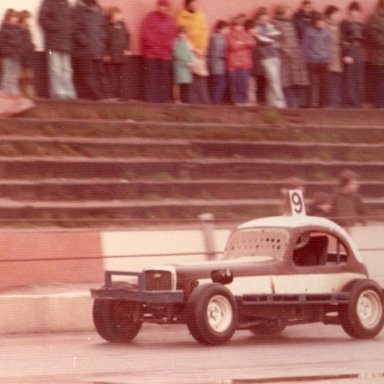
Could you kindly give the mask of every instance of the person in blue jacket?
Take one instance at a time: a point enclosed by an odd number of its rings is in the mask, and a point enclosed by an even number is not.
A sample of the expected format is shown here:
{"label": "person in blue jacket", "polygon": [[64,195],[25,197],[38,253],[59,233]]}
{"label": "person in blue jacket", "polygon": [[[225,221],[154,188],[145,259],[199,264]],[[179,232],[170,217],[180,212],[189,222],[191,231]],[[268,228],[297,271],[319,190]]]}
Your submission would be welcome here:
{"label": "person in blue jacket", "polygon": [[308,103],[308,107],[315,108],[327,106],[328,91],[327,87],[328,75],[328,67],[332,57],[332,38],[327,26],[324,15],[315,12],[313,19],[313,24],[305,32],[303,37],[302,46],[304,58],[306,62],[310,78],[310,91]]}
{"label": "person in blue jacket", "polygon": [[213,104],[218,104],[223,102],[225,91],[228,85],[227,82],[227,64],[226,60],[227,56],[227,44],[226,35],[230,32],[229,24],[223,20],[219,20],[216,24],[214,31],[210,38],[208,53],[208,66],[210,75],[211,89],[211,100]]}

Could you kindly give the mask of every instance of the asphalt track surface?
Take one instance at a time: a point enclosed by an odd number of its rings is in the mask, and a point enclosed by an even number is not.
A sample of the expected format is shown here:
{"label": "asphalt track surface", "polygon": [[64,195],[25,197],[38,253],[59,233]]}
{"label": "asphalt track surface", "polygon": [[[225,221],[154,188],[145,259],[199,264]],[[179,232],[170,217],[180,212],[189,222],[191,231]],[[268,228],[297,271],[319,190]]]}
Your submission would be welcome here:
{"label": "asphalt track surface", "polygon": [[95,332],[79,333],[19,336],[0,336],[0,383],[6,384],[207,384],[296,383],[310,383],[371,384],[384,383],[384,330],[377,338],[370,340],[352,340],[337,326],[327,326],[320,324],[290,327],[279,337],[268,337],[254,336],[248,331],[238,331],[228,344],[218,347],[208,347],[197,344],[184,326],[169,326],[145,325],[135,340],[129,344],[107,344]]}

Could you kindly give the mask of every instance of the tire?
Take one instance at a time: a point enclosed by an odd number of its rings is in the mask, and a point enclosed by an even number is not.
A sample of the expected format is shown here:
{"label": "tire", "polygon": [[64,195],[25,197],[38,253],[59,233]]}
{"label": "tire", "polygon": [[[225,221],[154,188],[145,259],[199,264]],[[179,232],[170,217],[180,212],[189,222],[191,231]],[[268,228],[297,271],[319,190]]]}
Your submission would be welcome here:
{"label": "tire", "polygon": [[339,313],[340,322],[344,331],[353,338],[362,339],[368,339],[377,336],[383,328],[384,324],[384,297],[382,289],[376,282],[367,279],[365,280],[357,280],[347,285],[344,291],[350,291],[349,303],[340,306]]}
{"label": "tire", "polygon": [[254,334],[258,336],[275,336],[279,335],[284,331],[286,327],[285,325],[278,322],[272,321],[270,321],[262,324],[256,327],[250,329],[250,331]]}
{"label": "tire", "polygon": [[195,340],[204,345],[220,345],[229,341],[237,328],[238,318],[238,311],[236,302],[230,291],[222,285],[217,283],[201,285],[193,291],[188,301],[186,309],[186,320],[188,328]]}
{"label": "tire", "polygon": [[96,329],[99,335],[108,342],[119,343],[124,343],[129,342],[135,338],[139,332],[142,326],[142,322],[133,320],[134,311],[136,307],[136,303],[120,300],[111,300],[95,299],[93,306],[93,321]]}

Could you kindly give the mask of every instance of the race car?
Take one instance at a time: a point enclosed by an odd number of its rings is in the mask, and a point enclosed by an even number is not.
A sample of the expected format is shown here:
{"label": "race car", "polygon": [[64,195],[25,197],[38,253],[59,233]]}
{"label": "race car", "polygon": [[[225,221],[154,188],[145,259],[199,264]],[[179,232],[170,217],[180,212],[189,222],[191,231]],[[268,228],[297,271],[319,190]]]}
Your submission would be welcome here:
{"label": "race car", "polygon": [[[219,345],[228,342],[236,330],[248,330],[256,334],[279,334],[289,325],[321,322],[325,324],[340,325],[349,336],[359,339],[372,338],[380,333],[384,324],[384,290],[379,284],[369,278],[367,269],[353,240],[341,227],[327,219],[307,216],[301,212],[300,204],[295,204],[296,215],[257,219],[238,226],[229,238],[222,259],[191,264],[161,266],[148,269],[141,272],[109,271],[105,272],[105,285],[100,289],[90,291],[94,299],[93,312],[94,325],[100,336],[110,342],[129,342],[136,337],[144,323],[173,324],[185,323],[196,341],[205,345]],[[297,203],[301,197],[293,196]]]}

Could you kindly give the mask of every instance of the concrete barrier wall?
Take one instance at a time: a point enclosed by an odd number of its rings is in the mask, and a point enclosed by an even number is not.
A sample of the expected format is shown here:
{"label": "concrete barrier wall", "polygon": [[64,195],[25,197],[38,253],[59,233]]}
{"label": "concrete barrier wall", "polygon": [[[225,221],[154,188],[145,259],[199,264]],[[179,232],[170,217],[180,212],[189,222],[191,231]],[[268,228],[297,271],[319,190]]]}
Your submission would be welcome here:
{"label": "concrete barrier wall", "polygon": [[[202,261],[206,259],[206,252],[204,239],[201,230],[185,230],[141,231],[63,232],[6,232],[0,233],[0,267],[2,272],[0,282],[0,290],[25,286],[54,284],[61,283],[70,284],[95,283],[102,282],[104,270],[128,270],[139,271],[146,267],[168,264],[197,261]],[[356,227],[354,235],[372,277],[384,282],[384,239],[382,226]],[[214,232],[214,247],[217,252],[223,252],[230,230],[220,230]]]}
{"label": "concrete barrier wall", "polygon": [[[0,290],[22,286],[56,283],[58,282],[71,284],[96,281],[101,281],[104,269],[100,236],[100,232],[0,232],[0,265],[1,271]],[[80,260],[72,260],[75,258],[83,258]]]}

